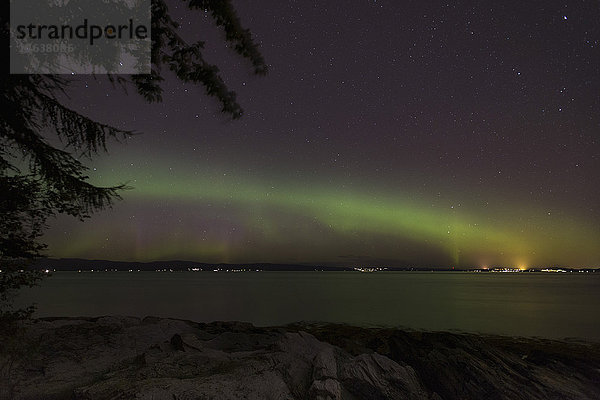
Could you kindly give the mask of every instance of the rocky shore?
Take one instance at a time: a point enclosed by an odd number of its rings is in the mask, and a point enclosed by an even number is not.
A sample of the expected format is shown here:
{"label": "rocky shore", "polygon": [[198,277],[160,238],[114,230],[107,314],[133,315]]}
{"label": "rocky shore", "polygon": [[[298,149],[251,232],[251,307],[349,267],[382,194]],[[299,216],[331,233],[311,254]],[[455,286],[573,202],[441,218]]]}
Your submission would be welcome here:
{"label": "rocky shore", "polygon": [[552,399],[600,399],[600,344],[592,343],[437,332],[419,332],[377,328],[361,328],[342,325],[296,324],[283,327],[261,328],[238,322],[216,322],[207,324],[164,318],[101,317],[41,319],[26,325],[18,337],[2,345],[0,380],[0,398],[15,399],[282,399]]}

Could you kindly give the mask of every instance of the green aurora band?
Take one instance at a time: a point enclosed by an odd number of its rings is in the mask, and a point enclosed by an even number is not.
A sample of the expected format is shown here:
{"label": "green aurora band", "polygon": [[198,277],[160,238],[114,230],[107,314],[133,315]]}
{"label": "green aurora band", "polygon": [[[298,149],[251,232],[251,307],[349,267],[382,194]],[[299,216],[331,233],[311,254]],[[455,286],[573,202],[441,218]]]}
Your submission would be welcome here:
{"label": "green aurora band", "polygon": [[[68,257],[83,256],[92,253],[102,258],[108,248],[114,251],[110,258],[143,261],[174,258],[210,262],[294,262],[348,264],[375,264],[468,266],[501,265],[524,267],[564,264],[576,266],[591,265],[597,261],[600,236],[597,228],[563,215],[550,218],[542,211],[521,208],[520,213],[500,208],[482,210],[467,206],[447,207],[436,206],[414,196],[329,188],[310,185],[275,185],[243,180],[238,176],[218,174],[173,179],[169,174],[153,174],[150,179],[134,182],[135,189],[124,193],[125,202],[116,204],[113,212],[138,212],[148,218],[148,208],[157,203],[173,212],[166,216],[156,216],[162,223],[159,230],[122,222],[124,216],[104,215],[93,219],[94,229],[89,233],[89,224],[72,224],[77,239],[66,239],[54,234],[48,237],[53,255]],[[105,247],[109,236],[112,247]],[[520,209],[512,205],[509,210]]]}

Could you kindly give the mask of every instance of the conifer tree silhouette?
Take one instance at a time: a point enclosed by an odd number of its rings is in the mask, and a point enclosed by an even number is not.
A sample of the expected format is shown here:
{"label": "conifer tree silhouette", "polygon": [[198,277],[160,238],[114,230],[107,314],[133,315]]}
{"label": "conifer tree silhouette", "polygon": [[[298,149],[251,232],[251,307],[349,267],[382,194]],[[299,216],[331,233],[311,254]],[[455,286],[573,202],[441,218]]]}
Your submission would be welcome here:
{"label": "conifer tree silhouette", "polygon": [[[85,164],[78,159],[83,156],[88,158],[105,151],[110,140],[124,140],[133,133],[92,119],[61,104],[59,95],[69,90],[69,76],[53,75],[10,75],[9,64],[5,61],[0,72],[0,271],[0,314],[8,318],[21,317],[31,313],[31,309],[13,311],[11,304],[12,294],[21,287],[34,285],[41,277],[40,272],[26,269],[27,262],[42,255],[45,246],[40,240],[49,217],[65,214],[84,219],[94,212],[111,206],[126,186],[98,187],[88,182]],[[149,102],[161,102],[163,76],[160,71],[171,70],[180,81],[204,86],[208,95],[216,98],[221,105],[221,111],[235,119],[241,117],[243,112],[234,92],[229,89],[219,74],[219,68],[203,59],[203,41],[188,43],[178,34],[178,24],[170,17],[167,5],[163,0],[152,0],[151,45],[151,73],[144,75],[107,75],[108,80],[119,86],[132,87]],[[249,30],[244,29],[230,0],[188,0],[187,5],[190,10],[209,13],[214,21],[224,32],[226,41],[235,52],[250,62],[255,74],[262,75],[267,74],[267,66]],[[0,17],[0,39],[6,56],[9,50],[10,28],[9,22],[10,6],[8,1],[2,3]],[[65,147],[61,149],[50,144],[47,134],[58,136]]]}

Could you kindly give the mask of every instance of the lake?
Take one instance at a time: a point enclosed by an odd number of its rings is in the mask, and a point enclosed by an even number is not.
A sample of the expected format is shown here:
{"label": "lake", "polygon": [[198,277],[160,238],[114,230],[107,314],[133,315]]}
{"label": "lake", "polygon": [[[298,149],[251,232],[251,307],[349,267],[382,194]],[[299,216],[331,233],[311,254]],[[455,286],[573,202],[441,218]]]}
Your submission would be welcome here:
{"label": "lake", "polygon": [[259,326],[278,325],[299,321],[317,321],[345,323],[364,326],[389,326],[430,330],[452,330],[520,336],[537,336],[551,338],[574,337],[600,341],[600,274],[568,273],[563,274],[541,273],[382,272],[370,273],[347,272],[147,272],[55,272],[38,287],[22,291],[18,304],[38,303],[37,317],[117,315],[174,317],[202,322],[221,320],[247,321]]}

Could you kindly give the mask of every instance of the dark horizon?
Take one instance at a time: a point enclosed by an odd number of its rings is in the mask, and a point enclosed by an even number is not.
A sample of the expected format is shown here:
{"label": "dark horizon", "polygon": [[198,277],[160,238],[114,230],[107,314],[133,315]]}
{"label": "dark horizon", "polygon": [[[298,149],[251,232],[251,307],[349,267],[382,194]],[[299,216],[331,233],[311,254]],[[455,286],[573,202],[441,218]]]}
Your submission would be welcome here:
{"label": "dark horizon", "polygon": [[120,271],[126,271],[136,267],[144,271],[153,271],[168,268],[179,271],[188,270],[194,267],[208,268],[207,271],[215,267],[222,267],[230,270],[240,267],[253,268],[264,267],[260,270],[279,271],[299,271],[304,270],[309,271],[323,269],[330,271],[347,271],[366,268],[376,268],[393,271],[405,271],[409,270],[422,271],[436,270],[441,271],[488,271],[504,269],[527,271],[538,271],[544,269],[584,270],[600,270],[599,266],[538,265],[522,269],[512,266],[502,265],[490,265],[483,268],[474,265],[470,266],[456,267],[440,265],[429,265],[409,263],[400,264],[370,263],[340,263],[336,264],[330,263],[283,263],[261,262],[233,263],[213,263],[190,260],[177,260],[179,259],[144,261],[146,262],[116,260],[69,258],[43,258],[36,261],[32,266],[38,269],[53,268],[57,271],[96,270],[100,271],[116,269]]}

